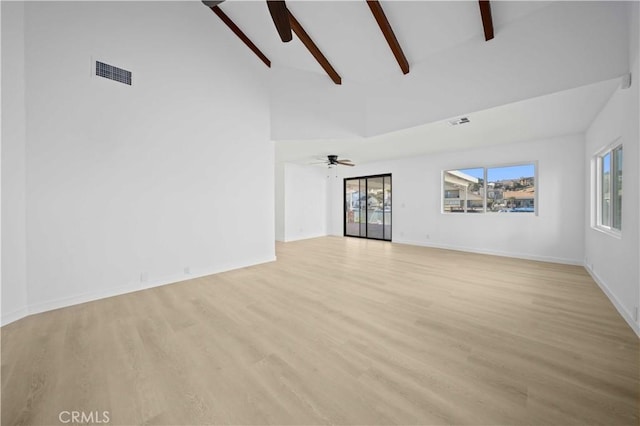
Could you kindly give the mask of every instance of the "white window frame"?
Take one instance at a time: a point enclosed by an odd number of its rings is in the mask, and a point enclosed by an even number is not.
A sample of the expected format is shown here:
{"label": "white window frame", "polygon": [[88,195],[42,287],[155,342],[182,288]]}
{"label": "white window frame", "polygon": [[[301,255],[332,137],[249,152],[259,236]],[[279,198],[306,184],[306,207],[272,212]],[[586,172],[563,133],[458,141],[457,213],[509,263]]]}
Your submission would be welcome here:
{"label": "white window frame", "polygon": [[484,184],[483,197],[483,206],[481,214],[490,216],[495,214],[495,212],[487,212],[487,192],[488,185],[487,178],[489,169],[507,167],[521,166],[530,165],[534,165],[534,180],[535,184],[534,203],[534,212],[522,213],[513,216],[539,216],[539,195],[538,164],[537,160],[532,161],[523,161],[485,166],[475,166],[456,168],[450,168],[441,170],[441,177],[440,181],[441,191],[440,202],[441,206],[440,213],[446,215],[468,215],[465,208],[465,213],[454,213],[445,211],[445,173],[454,170],[477,169],[483,169],[483,180]]}
{"label": "white window frame", "polygon": [[[622,238],[622,219],[620,225],[620,229],[613,227],[615,206],[614,198],[614,175],[616,170],[615,163],[615,151],[620,147],[624,153],[622,142],[618,138],[600,150],[592,157],[592,169],[595,173],[594,180],[595,181],[593,198],[595,205],[593,210],[595,213],[592,223],[592,228],[617,238]],[[603,169],[603,158],[610,153],[610,168],[609,191],[610,196],[609,211],[609,216],[611,225],[602,224],[603,213],[602,209]],[[624,163],[624,154],[622,160]]]}

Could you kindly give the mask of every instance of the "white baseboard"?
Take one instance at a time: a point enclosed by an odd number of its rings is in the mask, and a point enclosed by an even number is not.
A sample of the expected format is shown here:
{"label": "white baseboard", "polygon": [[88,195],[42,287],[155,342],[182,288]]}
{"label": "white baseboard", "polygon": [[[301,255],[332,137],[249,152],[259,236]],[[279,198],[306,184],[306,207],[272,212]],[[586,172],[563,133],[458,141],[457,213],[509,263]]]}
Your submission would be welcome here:
{"label": "white baseboard", "polygon": [[9,313],[5,313],[3,312],[1,319],[1,325],[3,326],[18,320],[27,316],[28,316],[28,310],[27,306],[22,308],[18,309]]}
{"label": "white baseboard", "polygon": [[187,275],[181,274],[177,274],[169,276],[165,276],[149,282],[116,287],[96,292],[89,292],[31,304],[29,306],[2,316],[2,326],[31,315],[84,303],[106,298],[148,289],[164,285],[173,284],[179,282],[251,266],[271,262],[276,260],[275,256],[255,258],[249,261],[235,262],[216,266],[216,267],[198,269]]}
{"label": "white baseboard", "polygon": [[637,335],[640,337],[640,324],[634,320],[633,316],[624,306],[603,280],[589,266],[586,263],[584,266],[586,270],[592,278],[610,300],[619,313]]}
{"label": "white baseboard", "polygon": [[482,254],[536,261],[582,266],[584,264],[582,260],[578,259],[561,258],[557,257],[508,252],[473,248],[460,246],[451,245],[408,240],[393,238],[393,243],[412,245],[450,250]]}
{"label": "white baseboard", "polygon": [[110,297],[116,296],[141,290],[143,288],[130,286],[118,286],[120,287],[111,288],[96,292],[90,292],[49,300],[30,304],[28,308],[28,315],[32,315],[71,306]]}
{"label": "white baseboard", "polygon": [[305,234],[296,236],[292,238],[285,238],[284,242],[290,242],[308,239],[324,237],[328,236],[328,234],[326,233],[313,233],[309,234]]}

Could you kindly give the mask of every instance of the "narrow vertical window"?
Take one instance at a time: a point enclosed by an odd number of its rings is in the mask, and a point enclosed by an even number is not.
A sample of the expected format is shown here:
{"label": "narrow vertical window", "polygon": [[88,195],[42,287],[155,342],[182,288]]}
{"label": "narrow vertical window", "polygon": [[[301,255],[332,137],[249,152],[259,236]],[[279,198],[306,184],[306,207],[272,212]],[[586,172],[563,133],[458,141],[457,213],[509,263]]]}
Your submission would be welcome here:
{"label": "narrow vertical window", "polygon": [[602,165],[601,186],[601,225],[607,227],[611,227],[611,172],[611,153],[609,152],[601,158]]}
{"label": "narrow vertical window", "polygon": [[622,161],[623,153],[621,145],[613,151],[613,157],[612,164],[613,168],[612,175],[612,201],[613,221],[612,225],[614,229],[621,230],[622,216]]}
{"label": "narrow vertical window", "polygon": [[622,228],[622,201],[623,193],[622,189],[623,161],[623,148],[621,144],[615,147],[607,149],[596,156],[597,166],[597,194],[596,198],[597,202],[597,227],[604,230],[619,233]]}

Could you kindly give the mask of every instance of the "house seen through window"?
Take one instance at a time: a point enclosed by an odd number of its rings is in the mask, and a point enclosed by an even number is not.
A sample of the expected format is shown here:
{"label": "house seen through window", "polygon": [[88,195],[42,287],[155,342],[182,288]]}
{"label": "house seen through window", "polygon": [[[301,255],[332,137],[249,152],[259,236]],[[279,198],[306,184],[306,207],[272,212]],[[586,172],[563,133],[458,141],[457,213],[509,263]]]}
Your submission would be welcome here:
{"label": "house seen through window", "polygon": [[535,163],[517,165],[446,170],[443,174],[443,213],[536,213],[536,172]]}

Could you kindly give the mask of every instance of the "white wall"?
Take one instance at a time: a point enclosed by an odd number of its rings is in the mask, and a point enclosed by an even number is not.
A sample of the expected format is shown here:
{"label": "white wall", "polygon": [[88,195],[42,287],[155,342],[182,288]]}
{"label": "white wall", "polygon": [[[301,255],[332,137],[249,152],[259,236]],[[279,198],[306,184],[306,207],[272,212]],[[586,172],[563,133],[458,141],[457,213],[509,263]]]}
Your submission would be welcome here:
{"label": "white wall", "polygon": [[275,237],[276,241],[285,241],[285,208],[284,201],[285,203],[284,172],[284,162],[276,162],[275,167],[275,189],[274,193],[275,195]]}
{"label": "white wall", "polygon": [[1,276],[2,288],[2,323],[10,322],[25,315],[27,307],[26,264],[26,160],[25,115],[24,42],[24,4],[19,2],[2,2],[2,138],[1,157],[2,231],[1,250],[2,272]]}
{"label": "white wall", "polygon": [[[29,312],[34,312],[274,259],[274,150],[270,137],[267,70],[201,2],[45,2],[25,4],[26,133],[26,247]],[[92,76],[92,57],[133,71],[132,87]],[[3,277],[3,289],[14,286]],[[3,187],[3,205],[8,200]]]}
{"label": "white wall", "polygon": [[283,177],[281,183],[284,195],[283,208],[278,214],[282,215],[283,233],[281,241],[290,241],[323,236],[327,236],[327,181],[334,178],[327,168],[312,166],[303,166],[290,163],[282,163]]}
{"label": "white wall", "polygon": [[[581,264],[583,257],[584,166],[580,160],[584,155],[584,136],[572,135],[545,140],[505,145],[473,150],[440,154],[358,166],[348,170],[341,169],[342,177],[360,176],[392,172],[393,192],[393,242],[463,250],[565,263]],[[469,215],[441,213],[441,172],[448,169],[509,164],[538,160],[538,215],[520,214],[485,214]],[[342,236],[342,182],[333,185],[331,203],[330,234]]]}
{"label": "white wall", "polygon": [[[588,166],[585,172],[585,180],[593,183],[584,191],[589,202],[586,210],[585,231],[585,265],[595,279],[633,329],[640,335],[640,323],[637,317],[637,310],[640,305],[640,250],[639,246],[640,224],[640,199],[637,186],[640,181],[640,155],[639,143],[640,137],[639,98],[640,76],[638,53],[638,3],[634,3],[631,17],[634,28],[631,39],[631,57],[635,59],[632,69],[633,82],[630,89],[618,89],[587,131],[584,163]],[[590,166],[593,157],[598,151],[619,138],[623,145],[623,179],[622,238],[616,238],[596,230],[591,225],[596,222],[593,213],[595,194]]]}

